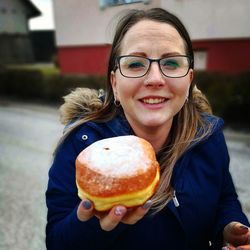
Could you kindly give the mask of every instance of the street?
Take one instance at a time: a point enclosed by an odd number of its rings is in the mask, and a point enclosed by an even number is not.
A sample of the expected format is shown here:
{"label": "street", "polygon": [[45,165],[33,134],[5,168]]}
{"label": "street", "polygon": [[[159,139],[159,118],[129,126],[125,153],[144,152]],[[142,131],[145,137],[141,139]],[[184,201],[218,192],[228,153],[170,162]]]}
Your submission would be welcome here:
{"label": "street", "polygon": [[[63,126],[60,124],[58,111],[55,107],[35,104],[26,104],[22,103],[5,101],[1,100],[0,103],[0,250],[45,250],[45,244],[46,207],[44,194],[47,186],[47,175],[52,159],[52,153],[58,139],[62,132]],[[244,209],[250,220],[250,134],[247,135],[230,131],[225,131],[231,159],[231,170],[238,193]]]}
{"label": "street", "polygon": [[14,104],[3,103],[0,107],[0,202],[0,250],[41,250],[45,249],[44,238],[45,234],[46,212],[44,193],[46,189],[47,181],[47,173],[51,162],[53,149],[56,144],[57,139],[62,131],[62,127],[58,121],[58,116],[55,109],[38,105],[28,105],[16,103]]}

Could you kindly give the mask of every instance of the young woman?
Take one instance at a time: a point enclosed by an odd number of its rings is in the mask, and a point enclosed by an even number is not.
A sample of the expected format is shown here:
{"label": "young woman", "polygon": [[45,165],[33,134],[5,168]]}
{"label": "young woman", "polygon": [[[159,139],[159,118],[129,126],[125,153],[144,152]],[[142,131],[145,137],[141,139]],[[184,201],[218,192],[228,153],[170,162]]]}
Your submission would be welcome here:
{"label": "young woman", "polygon": [[[67,124],[64,135],[59,144],[49,174],[49,180],[46,198],[48,209],[48,221],[46,231],[47,249],[120,249],[183,249],[220,249],[227,244],[227,249],[250,249],[250,234],[248,221],[241,209],[229,170],[229,157],[222,130],[223,121],[211,115],[210,108],[206,99],[193,84],[193,53],[191,41],[185,28],[177,17],[162,9],[156,8],[148,10],[132,10],[121,19],[117,27],[112,46],[108,68],[108,80],[105,96],[98,98],[96,91],[78,89],[65,98],[66,102],[61,108],[63,120]],[[120,205],[116,206],[101,216],[94,211],[92,201],[79,199],[75,182],[75,159],[84,148],[96,141],[104,138],[135,134],[149,141],[154,148],[161,166],[161,181],[155,195],[141,207],[130,209]]]}

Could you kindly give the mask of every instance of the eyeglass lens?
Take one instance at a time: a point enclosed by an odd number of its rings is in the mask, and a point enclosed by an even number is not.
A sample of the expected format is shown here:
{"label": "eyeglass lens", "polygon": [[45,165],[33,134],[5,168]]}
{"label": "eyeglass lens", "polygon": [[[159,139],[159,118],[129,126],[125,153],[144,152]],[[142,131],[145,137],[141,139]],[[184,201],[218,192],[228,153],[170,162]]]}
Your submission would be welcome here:
{"label": "eyeglass lens", "polygon": [[[141,77],[145,75],[148,71],[150,66],[150,59],[144,57],[132,56],[122,56],[124,57],[120,57],[120,68],[121,74],[125,76],[126,77]],[[162,72],[165,76],[172,77],[181,77],[186,75],[189,69],[189,61],[188,57],[182,56],[172,56],[174,57],[169,57],[160,59],[159,62],[160,68]]]}

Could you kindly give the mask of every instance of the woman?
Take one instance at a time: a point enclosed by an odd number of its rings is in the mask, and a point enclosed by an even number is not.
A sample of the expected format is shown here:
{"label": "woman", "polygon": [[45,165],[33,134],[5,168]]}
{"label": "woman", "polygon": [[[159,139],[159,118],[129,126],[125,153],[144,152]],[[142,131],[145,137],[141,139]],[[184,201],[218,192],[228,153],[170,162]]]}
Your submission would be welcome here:
{"label": "woman", "polygon": [[[48,210],[48,219],[46,240],[48,249],[179,249],[221,249],[226,243],[228,249],[250,249],[250,233],[248,229],[249,224],[246,217],[242,212],[229,171],[229,157],[222,130],[223,123],[221,119],[212,116],[206,99],[193,85],[193,53],[191,41],[185,28],[178,18],[165,10],[157,8],[145,11],[133,10],[126,14],[119,22],[113,42],[108,69],[108,83],[105,97],[98,98],[95,91],[77,89],[65,98],[66,102],[62,107],[63,121],[68,124],[56,151],[54,161],[49,173],[49,182],[46,194]],[[161,182],[155,195],[141,207],[130,210],[122,206],[116,206],[103,215],[96,214],[90,201],[86,200],[79,200],[75,183],[75,160],[80,151],[95,141],[105,138],[133,134],[149,141],[154,148],[161,166]]]}

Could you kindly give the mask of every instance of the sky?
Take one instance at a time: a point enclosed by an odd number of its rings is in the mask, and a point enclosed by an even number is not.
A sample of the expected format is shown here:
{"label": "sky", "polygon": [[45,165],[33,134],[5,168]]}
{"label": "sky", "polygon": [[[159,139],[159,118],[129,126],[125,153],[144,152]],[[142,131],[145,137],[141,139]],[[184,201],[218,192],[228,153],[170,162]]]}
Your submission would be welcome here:
{"label": "sky", "polygon": [[36,18],[34,18],[30,19],[29,24],[31,30],[37,30],[46,29],[46,30],[50,29],[54,29],[54,21],[52,7],[52,0],[30,0],[40,11],[42,14],[42,15]]}

